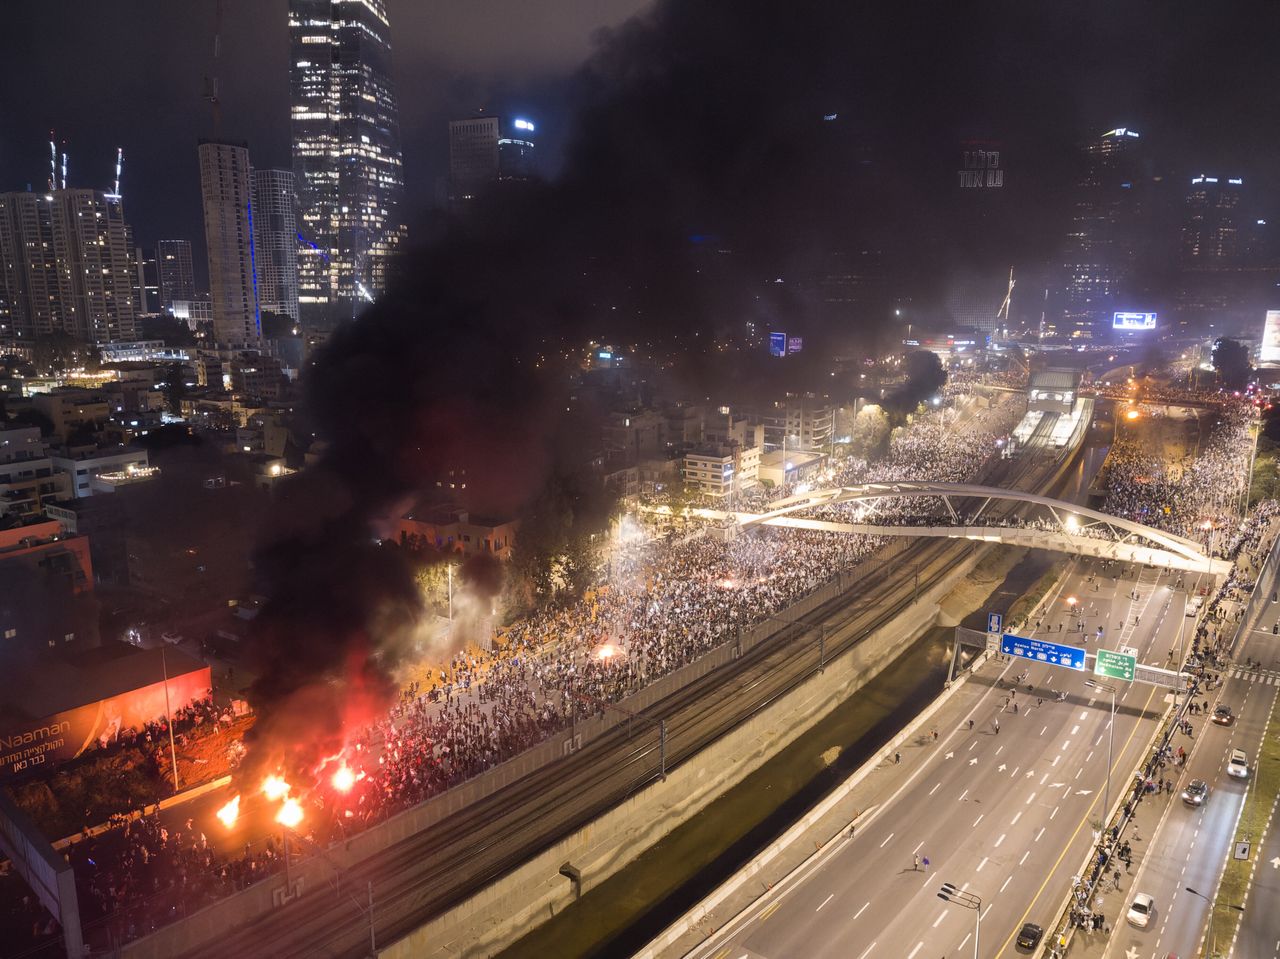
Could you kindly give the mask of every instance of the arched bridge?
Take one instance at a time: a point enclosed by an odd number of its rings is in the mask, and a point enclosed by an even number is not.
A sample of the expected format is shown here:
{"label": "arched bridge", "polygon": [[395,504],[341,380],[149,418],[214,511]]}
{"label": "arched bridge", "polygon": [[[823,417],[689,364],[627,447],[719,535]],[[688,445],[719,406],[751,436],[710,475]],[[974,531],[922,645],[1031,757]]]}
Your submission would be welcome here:
{"label": "arched bridge", "polygon": [[[1210,557],[1196,541],[1135,522],[1033,493],[974,485],[908,481],[868,484],[811,491],[775,501],[765,513],[693,510],[704,518],[733,520],[743,528],[760,525],[858,534],[955,538],[1002,543],[1222,575],[1228,573],[1229,562]],[[885,515],[884,505],[904,499],[930,499],[940,501],[944,515],[900,518]],[[1024,503],[1038,508],[1039,519],[999,520],[983,516],[994,501]],[[848,521],[800,515],[806,512],[823,510],[849,503]]]}

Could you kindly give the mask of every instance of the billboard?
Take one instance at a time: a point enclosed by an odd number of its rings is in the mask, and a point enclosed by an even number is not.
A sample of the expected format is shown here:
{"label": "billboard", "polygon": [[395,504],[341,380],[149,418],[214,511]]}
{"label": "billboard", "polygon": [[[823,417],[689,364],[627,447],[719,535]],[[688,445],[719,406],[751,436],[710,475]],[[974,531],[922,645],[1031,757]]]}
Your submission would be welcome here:
{"label": "billboard", "polygon": [[785,332],[770,332],[770,354],[776,357],[781,357],[786,355],[787,349],[787,336]]}
{"label": "billboard", "polygon": [[792,336],[787,338],[787,353],[797,353],[803,351],[803,337]]}
{"label": "billboard", "polygon": [[1266,315],[1260,353],[1260,362],[1264,364],[1280,364],[1280,310],[1267,310]]}
{"label": "billboard", "polygon": [[[146,722],[162,719],[166,715],[165,683],[161,681],[36,720],[14,721],[0,727],[0,780],[29,772],[33,769],[77,757],[96,742],[104,746],[130,727],[141,729]],[[174,711],[204,697],[212,685],[210,668],[206,666],[168,678],[169,707]]]}
{"label": "billboard", "polygon": [[1157,323],[1157,314],[1153,312],[1113,312],[1113,329],[1129,331],[1155,330]]}

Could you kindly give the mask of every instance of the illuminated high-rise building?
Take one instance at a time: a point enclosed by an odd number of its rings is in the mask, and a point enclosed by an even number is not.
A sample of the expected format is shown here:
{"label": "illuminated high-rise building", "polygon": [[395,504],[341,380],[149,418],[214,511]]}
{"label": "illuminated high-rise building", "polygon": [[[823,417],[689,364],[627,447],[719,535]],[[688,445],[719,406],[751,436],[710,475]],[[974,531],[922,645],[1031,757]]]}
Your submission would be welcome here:
{"label": "illuminated high-rise building", "polygon": [[1064,253],[1064,314],[1060,329],[1055,322],[1055,332],[1074,338],[1090,338],[1097,334],[1133,272],[1138,253],[1144,184],[1141,166],[1141,138],[1137,131],[1120,126],[1085,144],[1082,170],[1075,189],[1071,226]]}
{"label": "illuminated high-rise building", "polygon": [[9,314],[2,321],[18,339],[64,332],[82,341],[100,343],[138,338],[137,270],[131,231],[123,216],[122,201],[118,193],[68,187],[64,184],[47,192],[0,193],[0,310]]}
{"label": "illuminated high-rise building", "polygon": [[219,344],[252,343],[262,334],[257,289],[253,228],[252,179],[247,143],[201,140],[199,146],[200,173],[215,337]]}
{"label": "illuminated high-rise building", "polygon": [[196,299],[191,244],[189,240],[158,240],[156,246],[156,265],[159,307],[163,312],[171,313],[173,302],[188,302]]}
{"label": "illuminated high-rise building", "polygon": [[255,258],[257,270],[259,303],[262,310],[289,317],[296,323],[299,319],[298,286],[298,251],[295,179],[290,170],[266,169],[253,171]]}
{"label": "illuminated high-rise building", "polygon": [[505,121],[496,116],[482,115],[449,122],[450,166],[450,201],[456,208],[478,196],[500,181],[526,181],[534,175],[534,122],[521,118]]}
{"label": "illuminated high-rise building", "polygon": [[384,0],[290,0],[291,116],[293,161],[300,208],[299,302],[304,325],[321,329],[353,317],[387,286],[391,258],[405,237],[401,208],[403,181],[397,105],[392,79],[389,27]]}
{"label": "illuminated high-rise building", "polygon": [[1184,263],[1192,267],[1230,267],[1238,265],[1242,246],[1240,201],[1243,184],[1243,178],[1198,174],[1192,178],[1186,198],[1185,215],[1182,230],[1182,255]]}

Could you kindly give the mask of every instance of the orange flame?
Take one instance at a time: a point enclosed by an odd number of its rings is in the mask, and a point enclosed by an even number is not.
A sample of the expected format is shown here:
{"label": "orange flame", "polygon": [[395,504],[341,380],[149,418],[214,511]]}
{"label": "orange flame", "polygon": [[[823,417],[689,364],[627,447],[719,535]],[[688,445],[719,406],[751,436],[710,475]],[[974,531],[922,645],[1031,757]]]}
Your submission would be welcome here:
{"label": "orange flame", "polygon": [[216,815],[223,823],[228,828],[233,827],[238,817],[239,813],[240,796],[237,795],[217,811]]}
{"label": "orange flame", "polygon": [[343,763],[334,773],[331,779],[332,784],[334,788],[341,792],[346,792],[352,789],[356,781],[356,774],[348,767]]}
{"label": "orange flame", "polygon": [[281,799],[288,795],[290,788],[289,784],[278,775],[270,775],[264,781],[262,785],[261,790],[268,799],[275,800]]}
{"label": "orange flame", "polygon": [[299,825],[303,817],[303,810],[297,799],[287,797],[275,817],[275,821],[291,829]]}

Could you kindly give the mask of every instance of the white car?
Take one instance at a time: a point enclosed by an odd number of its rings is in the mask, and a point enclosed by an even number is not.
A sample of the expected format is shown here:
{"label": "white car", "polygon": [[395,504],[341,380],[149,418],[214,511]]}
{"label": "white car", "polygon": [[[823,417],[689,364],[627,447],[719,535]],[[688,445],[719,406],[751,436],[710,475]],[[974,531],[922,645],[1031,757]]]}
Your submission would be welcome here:
{"label": "white car", "polygon": [[1247,778],[1249,774],[1248,758],[1242,750],[1234,749],[1231,753],[1227,765],[1227,771],[1230,776],[1237,778]]}
{"label": "white car", "polygon": [[1130,924],[1140,928],[1147,928],[1154,912],[1154,899],[1149,894],[1139,893],[1134,898],[1127,912],[1126,919]]}

